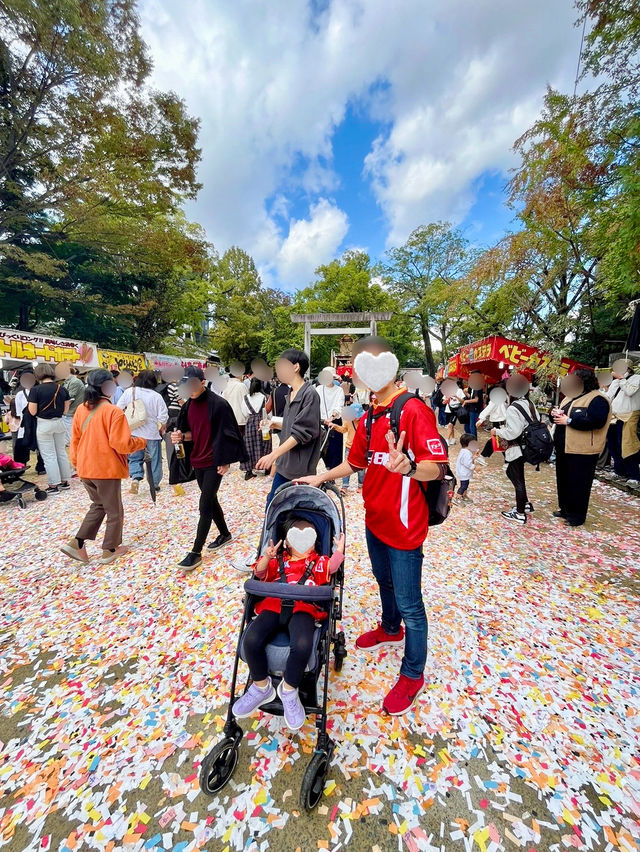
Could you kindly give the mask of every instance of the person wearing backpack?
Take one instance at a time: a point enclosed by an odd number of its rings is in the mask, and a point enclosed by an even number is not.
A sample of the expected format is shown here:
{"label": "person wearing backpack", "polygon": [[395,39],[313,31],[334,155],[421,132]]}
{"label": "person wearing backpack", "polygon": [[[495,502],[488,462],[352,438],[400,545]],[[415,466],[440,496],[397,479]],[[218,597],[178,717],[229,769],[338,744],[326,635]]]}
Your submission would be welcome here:
{"label": "person wearing backpack", "polygon": [[552,514],[556,517],[563,518],[567,526],[580,526],[585,523],[597,461],[606,444],[608,428],[611,418],[611,405],[609,399],[600,392],[598,380],[593,369],[578,369],[563,379],[561,389],[565,396],[560,406],[552,408],[551,415],[556,425],[554,436],[556,455],[556,478],[559,509]]}
{"label": "person wearing backpack", "polygon": [[425,488],[426,484],[444,480],[449,469],[446,447],[438,432],[433,411],[418,397],[395,385],[399,362],[386,343],[379,338],[365,338],[354,345],[354,370],[360,379],[376,396],[376,402],[360,421],[348,459],[333,469],[314,476],[301,477],[295,481],[317,486],[366,468],[363,490],[367,544],[373,572],[379,586],[383,617],[376,628],[361,635],[355,643],[360,651],[373,651],[384,646],[404,645],[404,652],[398,680],[383,700],[383,708],[389,715],[399,715],[409,711],[424,687],[424,669],[426,665],[428,626],[422,591],[423,546],[429,526],[430,510]]}
{"label": "person wearing backpack", "polygon": [[130,453],[143,450],[146,442],[143,438],[132,437],[130,428],[122,411],[110,401],[116,386],[110,371],[98,369],[89,373],[83,402],[76,411],[73,420],[70,447],[71,460],[91,500],[91,505],[76,535],[59,548],[65,555],[80,562],[89,563],[89,557],[86,547],[86,540],[94,541],[106,516],[106,527],[102,544],[101,564],[108,564],[128,552],[128,548],[122,545],[124,514],[121,493],[121,480],[128,476],[127,457]]}
{"label": "person wearing backpack", "polygon": [[[514,486],[516,505],[510,510],[501,512],[502,516],[511,522],[523,525],[527,520],[527,515],[535,510],[528,498],[525,477],[525,462],[537,464],[550,458],[553,448],[551,436],[547,428],[541,423],[539,414],[527,396],[530,386],[528,379],[516,373],[508,379],[506,389],[512,400],[506,411],[505,426],[491,429],[491,434],[509,443],[505,451],[506,475]],[[542,445],[546,448],[541,451],[536,445]]]}
{"label": "person wearing backpack", "polygon": [[[124,410],[132,435],[146,440],[146,448],[151,458],[152,473],[156,491],[158,492],[163,473],[162,460],[162,439],[169,416],[167,406],[162,396],[156,391],[157,381],[154,371],[144,370],[138,374],[132,387],[126,389],[117,402],[118,407]],[[140,483],[144,477],[144,449],[131,453],[129,460],[129,469],[131,480],[130,492],[134,494],[138,493]]]}

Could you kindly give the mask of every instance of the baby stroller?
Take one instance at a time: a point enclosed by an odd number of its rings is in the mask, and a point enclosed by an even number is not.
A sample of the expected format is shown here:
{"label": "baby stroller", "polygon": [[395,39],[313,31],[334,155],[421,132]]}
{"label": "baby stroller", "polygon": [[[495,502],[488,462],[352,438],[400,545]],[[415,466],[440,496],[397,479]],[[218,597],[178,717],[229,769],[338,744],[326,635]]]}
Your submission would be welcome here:
{"label": "baby stroller", "polygon": [[[233,669],[228,713],[223,738],[204,758],[200,770],[200,788],[206,795],[213,795],[225,786],[235,770],[243,731],[233,715],[232,708],[235,701],[239,659],[243,659],[243,636],[253,617],[256,603],[264,597],[275,597],[287,600],[309,601],[328,612],[328,617],[316,626],[311,656],[299,688],[299,696],[307,715],[315,715],[318,737],[315,752],[306,770],[301,787],[300,804],[304,810],[311,811],[318,803],[322,795],[335,744],[327,734],[327,697],[331,648],[333,644],[334,669],[339,672],[347,655],[344,633],[336,629],[341,618],[344,581],[344,562],[325,587],[262,581],[252,578],[245,582],[244,610]],[[287,483],[279,488],[266,513],[260,544],[260,552],[272,541],[280,541],[282,524],[292,513],[312,523],[318,532],[322,555],[331,555],[333,539],[345,531],[345,514],[343,502],[337,487],[328,484],[319,489],[310,486]],[[289,651],[289,636],[284,627],[266,646],[269,672],[275,686],[281,681]],[[261,706],[262,711],[282,717],[284,711],[278,696],[274,700]],[[318,697],[318,685],[322,675],[321,697]]]}
{"label": "baby stroller", "polygon": [[[36,500],[41,501],[47,499],[47,493],[36,484],[24,478],[27,467],[21,465],[8,469],[3,469],[0,466],[0,483],[5,486],[5,490],[1,492],[0,502],[9,502],[16,500],[20,508],[25,508],[26,505],[24,497],[28,492],[32,492]],[[7,485],[13,485],[17,483],[16,487],[12,487],[6,488]]]}

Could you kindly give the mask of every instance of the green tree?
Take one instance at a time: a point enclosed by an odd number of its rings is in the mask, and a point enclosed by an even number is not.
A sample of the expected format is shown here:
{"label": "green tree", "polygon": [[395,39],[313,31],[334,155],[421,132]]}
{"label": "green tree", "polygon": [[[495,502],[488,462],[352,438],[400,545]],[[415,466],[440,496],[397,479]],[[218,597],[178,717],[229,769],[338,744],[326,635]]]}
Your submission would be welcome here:
{"label": "green tree", "polygon": [[[293,312],[307,313],[322,312],[328,313],[337,312],[392,311],[393,319],[379,324],[379,333],[388,339],[402,364],[414,363],[417,353],[414,345],[410,322],[403,316],[397,299],[381,285],[380,281],[375,278],[368,255],[361,251],[347,251],[342,257],[316,269],[317,280],[296,294],[293,301]],[[314,336],[312,346],[312,374],[316,373],[330,363],[331,351],[339,348],[340,336]],[[303,335],[302,327],[298,326],[298,341]]]}
{"label": "green tree", "polygon": [[[184,197],[193,197],[198,189],[194,172],[200,153],[196,146],[198,122],[186,114],[183,103],[172,93],[157,92],[145,84],[151,68],[139,31],[134,0],[96,0],[92,5],[76,0],[53,0],[49,4],[22,0],[0,0],[0,299],[4,321],[16,314],[14,321],[21,329],[32,329],[38,324],[53,322],[72,306],[91,304],[78,280],[71,280],[61,241],[75,239],[72,225],[93,220],[95,209],[126,218],[135,230],[141,218],[147,225],[154,215],[172,215]],[[96,312],[105,308],[96,298]]]}
{"label": "green tree", "polygon": [[380,267],[380,273],[392,293],[397,299],[403,312],[413,322],[414,336],[421,340],[424,351],[424,363],[433,376],[437,366],[432,344],[432,337],[440,343],[442,354],[446,359],[452,330],[472,308],[468,300],[468,290],[465,276],[472,256],[466,239],[448,223],[437,222],[417,228],[412,232],[404,245],[387,251],[387,259]]}
{"label": "green tree", "polygon": [[290,298],[279,291],[263,287],[262,282],[253,260],[246,252],[237,247],[230,247],[213,267],[209,295],[211,306],[210,316],[212,323],[209,335],[213,345],[225,363],[236,359],[248,365],[254,357],[262,356],[272,363],[283,348],[293,345],[294,327],[289,318],[290,308]]}

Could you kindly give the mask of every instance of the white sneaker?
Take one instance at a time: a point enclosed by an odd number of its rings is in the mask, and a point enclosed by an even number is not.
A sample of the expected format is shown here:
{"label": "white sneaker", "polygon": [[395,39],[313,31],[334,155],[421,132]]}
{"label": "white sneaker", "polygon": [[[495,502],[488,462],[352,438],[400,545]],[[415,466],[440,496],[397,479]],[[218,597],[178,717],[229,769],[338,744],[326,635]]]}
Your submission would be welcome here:
{"label": "white sneaker", "polygon": [[232,567],[238,571],[244,573],[251,573],[256,562],[256,558],[248,555],[244,556],[231,562]]}
{"label": "white sneaker", "polygon": [[482,457],[478,457],[476,460],[477,464],[481,465],[482,466],[487,466],[488,464],[487,460],[486,459]]}
{"label": "white sneaker", "polygon": [[456,442],[455,439],[449,439],[447,442],[448,446],[451,446],[455,445]]}
{"label": "white sneaker", "polygon": [[640,481],[636,479],[628,479],[626,482],[627,486],[632,488],[637,490],[640,486]]}

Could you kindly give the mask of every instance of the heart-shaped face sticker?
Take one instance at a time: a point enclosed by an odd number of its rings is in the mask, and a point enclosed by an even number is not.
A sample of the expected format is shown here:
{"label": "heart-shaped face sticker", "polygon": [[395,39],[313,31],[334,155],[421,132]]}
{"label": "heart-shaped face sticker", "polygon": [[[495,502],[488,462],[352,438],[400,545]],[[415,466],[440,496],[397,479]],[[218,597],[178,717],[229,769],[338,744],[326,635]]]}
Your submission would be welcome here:
{"label": "heart-shaped face sticker", "polygon": [[301,528],[293,527],[287,532],[287,543],[298,553],[305,554],[313,548],[316,542],[317,534],[316,530],[311,526],[305,526]]}
{"label": "heart-shaped face sticker", "polygon": [[386,351],[376,355],[367,352],[363,352],[357,355],[354,361],[354,370],[362,381],[370,390],[377,392],[394,380],[398,372],[399,364],[397,357],[391,352]]}

